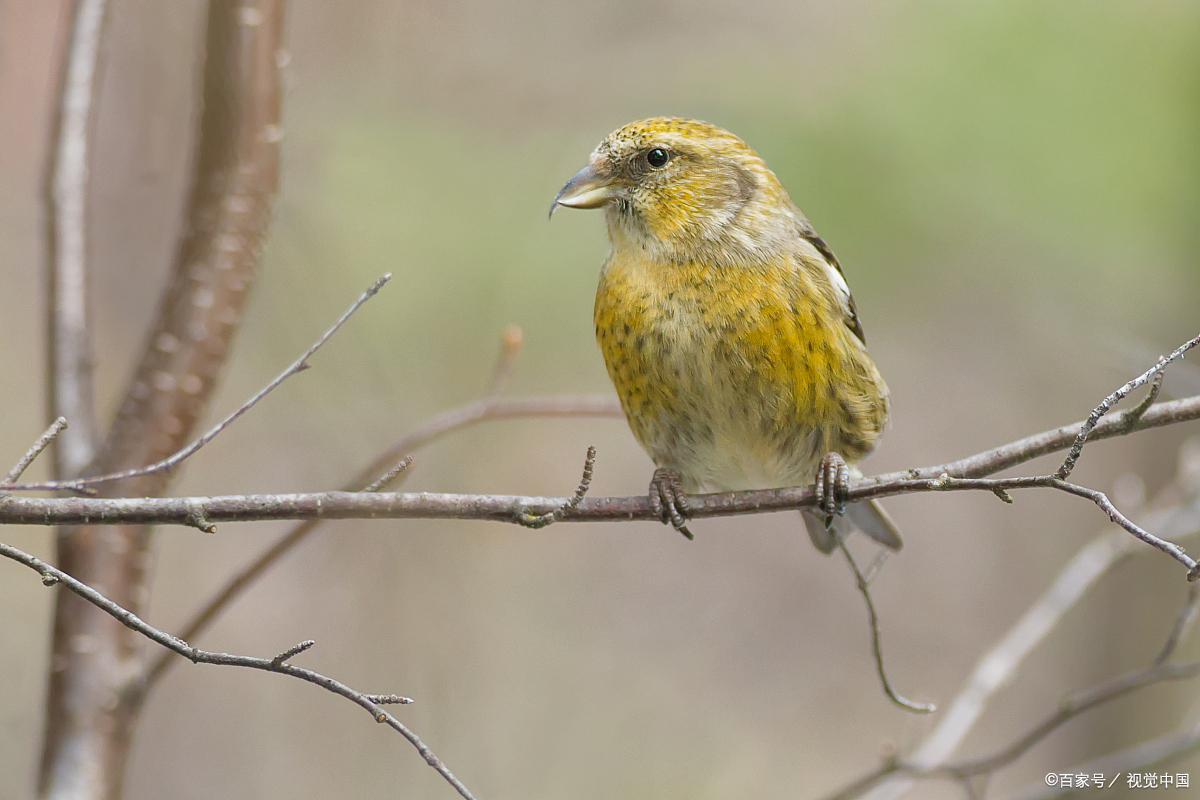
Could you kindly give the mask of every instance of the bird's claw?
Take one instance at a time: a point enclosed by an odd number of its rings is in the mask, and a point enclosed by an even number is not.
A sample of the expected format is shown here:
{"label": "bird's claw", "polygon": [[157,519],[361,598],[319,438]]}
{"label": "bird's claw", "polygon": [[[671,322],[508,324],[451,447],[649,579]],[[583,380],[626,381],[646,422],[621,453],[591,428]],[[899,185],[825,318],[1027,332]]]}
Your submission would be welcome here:
{"label": "bird's claw", "polygon": [[665,524],[669,524],[689,540],[695,538],[686,526],[687,506],[686,494],[683,490],[681,480],[678,474],[671,469],[660,468],[655,471],[650,484],[648,496],[653,514]]}
{"label": "bird's claw", "polygon": [[835,517],[844,514],[849,488],[849,469],[843,458],[836,452],[829,452],[822,459],[817,474],[815,488],[818,506],[824,517],[826,529],[830,528]]}

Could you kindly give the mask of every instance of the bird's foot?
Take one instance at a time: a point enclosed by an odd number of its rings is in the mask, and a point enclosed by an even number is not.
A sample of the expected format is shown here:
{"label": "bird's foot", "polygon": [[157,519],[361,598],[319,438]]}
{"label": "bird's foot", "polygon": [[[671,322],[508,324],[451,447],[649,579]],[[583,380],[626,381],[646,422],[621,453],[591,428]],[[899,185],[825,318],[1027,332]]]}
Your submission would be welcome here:
{"label": "bird's foot", "polygon": [[823,513],[826,529],[830,528],[835,517],[844,514],[849,488],[849,469],[843,458],[836,452],[829,452],[822,459],[817,474],[815,486],[818,508]]}
{"label": "bird's foot", "polygon": [[669,524],[689,540],[693,540],[693,535],[686,526],[687,506],[686,494],[683,490],[680,477],[675,471],[665,468],[657,468],[650,484],[648,496],[652,511],[664,524]]}

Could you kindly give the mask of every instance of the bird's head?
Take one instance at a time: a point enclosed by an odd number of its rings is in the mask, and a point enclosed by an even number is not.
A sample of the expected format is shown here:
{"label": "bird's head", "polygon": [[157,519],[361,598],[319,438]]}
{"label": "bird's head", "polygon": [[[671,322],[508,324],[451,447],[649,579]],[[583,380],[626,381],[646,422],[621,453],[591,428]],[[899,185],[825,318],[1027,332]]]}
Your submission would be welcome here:
{"label": "bird's head", "polygon": [[759,156],[739,138],[716,126],[696,120],[662,117],[633,122],[611,133],[594,150],[587,165],[565,184],[552,203],[551,214],[559,205],[574,208],[605,208],[612,247],[638,247],[662,258],[679,261],[710,257],[722,261],[758,260],[771,251],[786,248],[802,218],[778,180]]}

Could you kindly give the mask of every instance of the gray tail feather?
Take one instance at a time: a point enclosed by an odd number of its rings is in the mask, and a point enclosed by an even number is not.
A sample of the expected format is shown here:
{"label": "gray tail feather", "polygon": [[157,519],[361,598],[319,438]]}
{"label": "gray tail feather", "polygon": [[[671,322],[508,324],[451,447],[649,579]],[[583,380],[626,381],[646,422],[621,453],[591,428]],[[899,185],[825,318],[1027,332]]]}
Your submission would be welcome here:
{"label": "gray tail feather", "polygon": [[802,517],[809,535],[815,547],[824,554],[828,554],[852,531],[859,530],[874,540],[894,550],[902,549],[903,543],[896,525],[875,499],[870,501],[848,504],[845,515],[835,518],[830,528],[826,529],[822,515],[809,509],[802,510]]}

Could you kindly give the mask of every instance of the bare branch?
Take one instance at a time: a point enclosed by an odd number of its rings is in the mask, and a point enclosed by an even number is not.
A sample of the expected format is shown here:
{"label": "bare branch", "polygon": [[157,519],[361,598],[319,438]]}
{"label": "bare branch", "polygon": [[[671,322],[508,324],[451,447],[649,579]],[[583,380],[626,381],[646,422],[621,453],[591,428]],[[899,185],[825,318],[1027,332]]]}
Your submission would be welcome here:
{"label": "bare branch", "polygon": [[366,695],[366,697],[376,704],[384,705],[389,704],[411,704],[415,701],[410,698],[393,694],[386,695]]}
{"label": "bare branch", "polygon": [[73,425],[70,434],[56,442],[52,473],[57,477],[75,477],[93,459],[98,438],[93,397],[93,358],[88,306],[86,202],[89,172],[89,137],[107,7],[106,0],[80,0],[75,5],[55,127],[55,142],[48,167],[46,192],[49,287],[47,398],[51,417],[67,417]]}
{"label": "bare branch", "polygon": [[[116,619],[128,628],[195,663],[244,667],[289,675],[314,684],[350,700],[369,712],[377,722],[384,723],[398,732],[414,746],[425,760],[467,800],[474,800],[473,796],[436,755],[406,726],[380,706],[379,696],[363,694],[333,679],[316,672],[288,664],[288,659],[312,647],[316,643],[310,640],[301,643],[273,658],[262,658],[204,651],[155,628],[85,584],[39,559],[1,542],[0,555],[25,565],[39,573],[45,585],[60,584]],[[385,699],[384,703],[405,701]]]}
{"label": "bare branch", "polygon": [[[428,518],[484,519],[513,522],[519,513],[548,514],[565,505],[571,498],[425,493],[418,494],[329,492],[301,494],[239,495],[196,498],[36,498],[9,496],[0,499],[0,524],[187,524],[197,505],[211,522],[275,519]],[[948,468],[969,476],[985,474],[1069,445],[1065,427],[948,464],[882,475],[858,481],[849,488],[848,502],[916,492],[940,491],[1051,488],[1091,499],[1127,530],[1176,558],[1192,571],[1197,563],[1180,548],[1138,527],[1117,511],[1103,493],[1057,479],[1054,475],[983,480],[975,477],[953,477]],[[689,496],[689,513],[694,518],[781,511],[813,506],[816,500],[812,487],[789,488]],[[647,496],[585,499],[561,516],[562,521],[655,520]],[[1139,430],[1200,417],[1200,396],[1154,405],[1131,429]],[[420,430],[410,438],[416,442],[430,434],[440,435],[469,421],[502,416],[486,401],[452,412],[454,419],[434,418],[437,430]],[[1094,429],[1107,437],[1131,432],[1121,413],[1102,420]],[[521,410],[527,413],[538,403],[528,402]],[[599,412],[610,413],[607,401]]]}
{"label": "bare branch", "polygon": [[[56,480],[123,470],[156,462],[186,445],[205,412],[230,349],[260,258],[278,183],[284,0],[212,0],[207,4],[197,133],[185,225],[171,267],[167,286],[114,420],[86,469],[53,472]],[[127,704],[108,700],[140,667],[143,641],[137,636],[68,591],[56,594],[39,791],[49,800],[113,800],[120,797],[136,716]],[[59,566],[84,581],[107,587],[113,601],[136,614],[148,595],[151,531],[143,525],[103,533],[90,529],[60,529],[56,540]],[[165,470],[103,485],[109,495],[157,496],[165,492],[171,475]],[[60,405],[51,413],[66,416],[73,426],[62,445],[84,438],[91,421]],[[202,509],[194,508],[186,522],[207,528]],[[88,652],[79,652],[71,643],[85,639],[95,644]],[[78,0],[76,8],[96,7],[96,0]],[[52,380],[58,379],[65,361],[61,361]]]}
{"label": "bare branch", "polygon": [[424,422],[389,449],[376,458],[367,469],[371,475],[377,474],[402,455],[413,452],[434,442],[453,432],[482,422],[526,418],[573,418],[582,417],[623,418],[623,413],[615,398],[607,395],[547,395],[507,399],[487,398],[437,414]]}
{"label": "bare branch", "polygon": [[[1071,424],[1020,439],[1004,446],[955,461],[927,468],[877,476],[874,480],[886,481],[901,475],[916,478],[934,478],[944,473],[954,477],[981,477],[1014,467],[1033,459],[1066,449],[1073,443],[1085,421]],[[1200,395],[1156,404],[1139,417],[1134,417],[1131,411],[1119,412],[1102,417],[1090,433],[1087,441],[1092,442],[1149,429],[1200,418]]]}
{"label": "bare branch", "polygon": [[1184,664],[1159,664],[1129,673],[1067,698],[1056,711],[1005,748],[990,756],[953,763],[916,773],[926,776],[940,775],[961,778],[993,772],[1012,763],[1052,732],[1071,719],[1085,712],[1130,693],[1158,683],[1189,679],[1200,676],[1200,662]]}
{"label": "bare branch", "polygon": [[399,478],[407,475],[408,471],[414,463],[414,457],[410,455],[404,457],[397,465],[371,484],[361,490],[368,493],[380,491],[391,485]]}
{"label": "bare branch", "polygon": [[[494,397],[509,373],[521,340],[513,332],[516,326],[510,326],[502,339],[501,354],[493,373],[488,395],[480,401],[436,415],[380,455],[342,489],[347,492],[374,491],[385,487],[396,477],[405,474],[411,462],[406,454],[421,448],[452,432],[489,420],[543,417],[622,417],[621,409],[614,399],[601,395],[532,397],[503,400]],[[249,586],[312,533],[324,520],[312,519],[300,523],[239,572],[201,608],[185,626],[181,638],[188,640],[196,638]],[[147,669],[138,698],[143,701],[146,692],[154,686],[174,661],[170,652],[159,655]],[[376,481],[371,479],[402,456],[401,463]]]}
{"label": "bare branch", "polygon": [[[168,284],[92,473],[112,472],[157,462],[186,445],[213,397],[260,263],[278,184],[280,157],[285,0],[210,0],[205,25],[198,129],[185,222],[172,262]],[[169,474],[158,471],[144,476],[132,487],[116,487],[111,493],[154,495],[166,490]]]}
{"label": "bare branch", "polygon": [[[336,491],[320,493],[265,494],[170,498],[36,498],[10,495],[0,499],[0,524],[191,524],[188,518],[198,507],[210,522],[240,522],[287,519],[346,519],[369,518],[412,519],[476,519],[511,522],[523,511],[536,515],[551,513],[573,498],[555,497],[434,493],[372,493]],[[810,507],[817,503],[810,486],[792,488],[688,496],[690,517],[701,518],[775,512]],[[1057,488],[1051,475],[1042,477],[987,480],[967,479],[950,484],[901,478],[849,489],[850,500],[924,492],[987,489]],[[645,496],[586,498],[560,517],[564,522],[656,520]],[[1181,550],[1177,558],[1190,567],[1195,562]]]}
{"label": "bare branch", "polygon": [[199,450],[291,376],[308,368],[308,359],[330,339],[361,306],[378,292],[392,276],[388,272],[366,290],[336,322],[303,354],[270,382],[235,411],[194,441],[165,458],[146,466],[105,474],[76,479],[21,485],[0,484],[0,489],[51,491],[66,489],[79,489],[106,482],[121,481],[170,470]]}
{"label": "bare branch", "polygon": [[[615,400],[604,396],[547,396],[505,400],[487,399],[439,414],[425,423],[377,458],[344,487],[345,492],[360,492],[376,474],[401,453],[417,450],[452,432],[484,421],[536,417],[579,417],[583,416],[620,417],[621,411]],[[300,523],[229,580],[184,627],[181,638],[191,641],[200,634],[249,586],[312,533],[325,520],[309,519]],[[175,660],[171,653],[163,653],[149,667],[143,683],[146,689],[152,688]],[[0,522],[3,518],[3,511],[0,507]]]}
{"label": "bare branch", "polygon": [[1163,383],[1165,376],[1165,372],[1160,370],[1152,376],[1151,385],[1146,396],[1137,406],[1130,410],[1127,416],[1127,424],[1134,424],[1158,399]]}
{"label": "bare branch", "polygon": [[[1087,497],[1108,510],[1088,489],[1046,476],[997,480],[983,483],[964,480],[985,476],[1069,447],[1077,435],[1075,431],[1085,423],[1076,423],[1021,439],[954,462],[874,476],[855,481],[849,489],[848,500],[853,501],[920,491],[983,489],[997,493],[1008,489],[1050,487]],[[619,416],[619,411],[612,401],[601,396],[586,396],[565,404],[561,398],[530,398],[519,401],[493,401],[486,399],[436,416],[372,464],[372,477],[403,454],[460,427],[484,420],[532,416]],[[811,487],[792,488],[689,496],[689,509],[696,504],[696,517],[785,510],[812,505]],[[1092,431],[1088,441],[1105,439],[1200,418],[1200,396],[1156,404],[1136,418],[1124,411],[1101,418]],[[6,490],[27,491],[72,488],[69,482],[0,486]],[[644,509],[622,509],[620,517],[642,519]],[[9,521],[0,516],[0,524]]]}
{"label": "bare branch", "polygon": [[272,665],[278,666],[283,664],[295,656],[312,648],[316,644],[315,640],[306,640],[279,654],[270,661]]}
{"label": "bare branch", "polygon": [[855,577],[857,588],[864,598],[868,612],[872,639],[872,647],[877,673],[886,695],[896,705],[906,710],[920,714],[934,713],[937,705],[911,701],[898,694],[891,685],[886,675],[880,640],[881,636],[878,618],[869,589],[868,580],[860,570],[842,538],[837,538],[837,544],[847,561]]}
{"label": "bare branch", "polygon": [[10,471],[0,485],[5,485],[14,483],[43,451],[53,442],[60,432],[68,427],[65,417],[59,416],[50,426],[35,442]]}
{"label": "bare branch", "polygon": [[1161,651],[1152,663],[1156,665],[1166,663],[1174,653],[1182,639],[1186,634],[1196,616],[1197,603],[1200,598],[1200,584],[1194,583],[1189,588],[1187,599],[1177,615],[1175,622]]}
{"label": "bare branch", "polygon": [[915,486],[910,489],[919,491],[923,488],[938,490],[986,489],[1007,494],[1007,490],[1033,488],[1051,488],[1091,500],[1107,514],[1110,520],[1144,542],[1168,554],[1188,568],[1188,581],[1195,581],[1200,575],[1200,566],[1179,546],[1154,535],[1134,523],[1118,510],[1105,493],[1063,480],[1054,475],[1006,479],[961,479],[944,474],[931,482],[917,482],[924,485],[919,488]]}
{"label": "bare branch", "polygon": [[[107,8],[106,0],[77,0],[65,7],[72,10],[70,39],[64,55],[45,182],[47,284],[48,290],[46,396],[49,418],[69,418],[72,428],[54,441],[50,473],[52,478],[76,478],[94,459],[99,438],[94,405],[93,360],[88,289],[87,209],[90,131],[94,110]],[[39,776],[39,795],[57,800],[65,793],[77,798],[92,796],[102,788],[93,771],[82,770],[83,763],[99,761],[93,729],[85,714],[70,719],[55,708],[78,707],[77,696],[66,701],[67,681],[52,672],[50,677],[42,765]],[[70,531],[62,531],[56,540],[60,556],[65,553],[69,562]],[[69,736],[77,737],[72,758],[52,758],[66,749],[59,746]],[[56,638],[64,629],[56,606],[55,646],[68,637]]]}
{"label": "bare branch", "polygon": [[[1074,695],[1065,700],[1056,711],[1003,749],[987,757],[933,766],[921,766],[912,762],[890,758],[879,769],[832,796],[830,800],[848,800],[862,796],[870,798],[877,796],[895,797],[911,786],[911,780],[917,778],[948,778],[965,784],[972,778],[988,776],[1015,761],[1068,721],[1087,711],[1143,688],[1163,682],[1191,679],[1200,675],[1200,662],[1184,664],[1159,664],[1129,673]],[[908,782],[889,785],[887,794],[877,792],[863,794],[885,778],[897,774],[905,776]]]}
{"label": "bare branch", "polygon": [[[1111,567],[1139,551],[1136,541],[1121,531],[1110,531],[1094,538],[1065,566],[1051,586],[995,646],[978,661],[965,687],[955,699],[932,734],[902,763],[913,771],[931,771],[945,762],[975,725],[991,697],[1001,688],[1010,683],[1022,662],[1076,603]],[[1172,497],[1181,487],[1191,495],[1180,504],[1148,514],[1147,526],[1163,538],[1177,538],[1200,529],[1200,497],[1187,485],[1192,467],[1185,447],[1175,485],[1164,488],[1159,497]],[[910,773],[902,772],[899,759],[892,755],[877,768],[829,798],[833,800],[847,800],[861,796],[868,800],[893,800],[906,792],[918,779]]]}
{"label": "bare branch", "polygon": [[[1100,419],[1115,405],[1132,391],[1156,376],[1160,375],[1167,365],[1181,357],[1189,350],[1200,344],[1200,335],[1180,346],[1168,356],[1160,359],[1155,365],[1141,375],[1125,384],[1102,401],[1092,412],[1082,426],[1068,454],[1055,474],[1057,478],[1065,480],[1071,473],[1091,433]],[[1146,410],[1140,406],[1133,410],[1129,419],[1135,422]],[[1159,377],[1151,391],[1152,398],[1156,396],[1161,382]]]}

